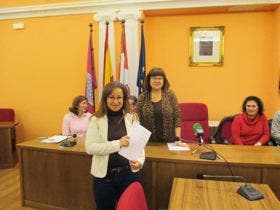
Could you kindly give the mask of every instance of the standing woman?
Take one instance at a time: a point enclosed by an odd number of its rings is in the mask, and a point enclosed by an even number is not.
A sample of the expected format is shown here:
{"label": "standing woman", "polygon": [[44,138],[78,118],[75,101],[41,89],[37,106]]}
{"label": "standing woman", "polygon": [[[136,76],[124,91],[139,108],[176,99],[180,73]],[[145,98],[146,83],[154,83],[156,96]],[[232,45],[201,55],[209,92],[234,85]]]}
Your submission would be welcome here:
{"label": "standing woman", "polygon": [[242,107],[243,113],[236,116],[232,124],[231,130],[232,136],[232,140],[234,144],[243,145],[251,145],[260,146],[264,144],[269,140],[270,136],[269,127],[267,119],[263,112],[264,111],[263,104],[260,98],[253,96],[248,96],[244,101]]}
{"label": "standing woman", "polygon": [[144,156],[144,152],[138,160],[130,161],[118,154],[120,148],[129,146],[129,137],[127,136],[127,132],[134,122],[135,117],[128,113],[128,98],[126,86],[118,82],[111,82],[105,86],[103,91],[99,109],[98,110],[91,119],[85,142],[86,153],[93,155],[92,159],[91,172],[93,176],[93,184],[94,194],[97,210],[115,210],[115,205],[121,194],[126,188],[131,183],[139,180],[139,176],[138,171],[143,165],[145,157]]}
{"label": "standing woman", "polygon": [[80,96],[75,97],[73,100],[72,105],[69,109],[70,112],[65,115],[63,121],[62,130],[62,134],[65,135],[71,135],[75,134],[78,136],[85,136],[86,134],[90,119],[91,115],[91,114],[87,112],[88,103],[86,97],[80,95]]}
{"label": "standing woman", "polygon": [[152,68],[146,77],[144,85],[146,90],[139,96],[137,106],[137,111],[140,120],[140,124],[152,132],[150,140],[156,142],[171,142],[175,140],[180,140],[176,137],[181,137],[180,118],[180,113],[176,96],[175,96],[174,92],[169,89],[170,85],[162,68]]}

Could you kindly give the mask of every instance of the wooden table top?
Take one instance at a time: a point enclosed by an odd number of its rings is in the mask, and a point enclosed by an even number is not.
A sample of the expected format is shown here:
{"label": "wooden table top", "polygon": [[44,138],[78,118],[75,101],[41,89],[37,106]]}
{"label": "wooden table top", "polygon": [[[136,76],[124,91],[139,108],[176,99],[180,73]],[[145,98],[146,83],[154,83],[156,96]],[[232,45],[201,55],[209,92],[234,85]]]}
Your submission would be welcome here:
{"label": "wooden table top", "polygon": [[[247,165],[259,167],[266,166],[280,168],[280,147],[266,146],[254,146],[234,145],[212,144],[211,145],[218,154],[228,162],[233,165]],[[170,162],[186,161],[190,162],[205,161],[209,164],[220,164],[218,163],[224,164],[225,161],[222,159],[214,160],[205,160],[199,159],[199,155],[203,152],[210,151],[205,148],[202,145],[196,153],[192,154],[192,150],[198,145],[193,144],[189,144],[191,151],[169,151],[166,144],[152,144],[146,146],[145,150],[147,158]]]}
{"label": "wooden table top", "polygon": [[[269,166],[270,167],[280,167],[280,147],[264,146],[251,146],[229,145],[224,145],[212,144],[211,146],[217,151],[220,156],[224,158],[232,165],[247,165],[259,167]],[[224,164],[225,160],[221,159],[215,160],[205,160],[199,159],[199,155],[203,152],[209,151],[206,148],[201,146],[196,153],[192,154],[192,150],[198,145],[193,144],[189,144],[191,151],[169,151],[166,144],[150,144],[145,147],[145,154],[147,159],[160,161],[177,162],[207,162],[207,164]],[[41,139],[36,139],[28,141],[23,142],[16,145],[20,148],[31,148],[43,150],[49,150],[55,152],[71,152],[82,153],[86,154],[84,144],[84,138],[77,138],[77,145],[73,147],[62,147],[57,144],[46,144],[40,143]]]}
{"label": "wooden table top", "polygon": [[19,124],[19,122],[17,121],[3,121],[1,122],[0,123],[0,128],[11,128]]}
{"label": "wooden table top", "polygon": [[264,199],[259,200],[255,201],[249,201],[240,195],[236,192],[239,187],[245,183],[235,182],[220,181],[206,180],[186,179],[180,178],[174,178],[169,204],[169,210],[241,210],[245,209],[264,210],[273,210],[280,209],[280,203],[267,184],[252,184],[257,190],[261,191],[264,195]]}
{"label": "wooden table top", "polygon": [[47,150],[52,152],[56,152],[60,153],[60,152],[64,153],[68,153],[85,154],[84,138],[77,138],[77,143],[75,146],[71,147],[64,147],[59,145],[59,143],[54,143],[56,144],[50,143],[42,143],[40,142],[44,139],[42,138],[37,138],[39,139],[34,139],[29,141],[25,141],[21,143],[17,144],[17,147],[22,148],[30,148],[38,150]]}

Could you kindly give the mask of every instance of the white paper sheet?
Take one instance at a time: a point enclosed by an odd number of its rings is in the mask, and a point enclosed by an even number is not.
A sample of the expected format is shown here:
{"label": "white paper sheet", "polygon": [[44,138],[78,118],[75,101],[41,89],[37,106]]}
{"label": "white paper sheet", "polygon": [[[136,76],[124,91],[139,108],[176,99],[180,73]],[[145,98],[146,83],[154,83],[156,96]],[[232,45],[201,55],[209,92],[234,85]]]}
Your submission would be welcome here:
{"label": "white paper sheet", "polygon": [[55,135],[53,136],[48,138],[41,141],[41,143],[58,143],[66,139],[67,139],[68,136],[59,135]]}
{"label": "white paper sheet", "polygon": [[168,149],[172,151],[186,151],[190,150],[189,146],[185,143],[187,145],[182,146],[178,146],[173,143],[167,143]]}
{"label": "white paper sheet", "polygon": [[130,138],[128,147],[122,147],[118,153],[129,160],[137,160],[140,156],[142,154],[143,150],[147,143],[150,137],[151,133],[151,132],[139,124],[135,124],[128,130],[127,134]]}

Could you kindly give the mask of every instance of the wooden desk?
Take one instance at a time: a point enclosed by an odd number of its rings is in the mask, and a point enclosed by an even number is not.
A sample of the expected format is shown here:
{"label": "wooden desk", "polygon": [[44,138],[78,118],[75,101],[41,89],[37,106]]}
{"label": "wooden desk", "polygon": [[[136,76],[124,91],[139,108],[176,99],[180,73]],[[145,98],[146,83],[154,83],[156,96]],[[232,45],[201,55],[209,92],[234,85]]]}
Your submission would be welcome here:
{"label": "wooden desk", "polygon": [[15,126],[16,126],[20,123],[16,122],[0,122],[0,168],[9,168],[14,166],[17,161],[17,154],[15,144],[16,146],[15,137]]}
{"label": "wooden desk", "polygon": [[170,199],[169,204],[169,210],[236,210],[250,209],[259,210],[273,210],[280,209],[280,203],[267,184],[253,184],[253,186],[264,194],[264,199],[259,200],[255,201],[249,201],[242,197],[236,192],[239,187],[245,183],[221,181],[203,180],[186,179],[180,178],[175,178],[173,182],[172,190]]}
{"label": "wooden desk", "polygon": [[[268,184],[276,195],[280,198],[280,147],[260,147],[246,146],[214,145],[213,147],[224,157],[228,160],[228,164],[223,160],[218,160],[212,161],[199,159],[199,153],[205,149],[201,148],[198,153],[192,155],[190,151],[179,152],[169,151],[166,145],[148,145],[145,150],[146,152],[146,160],[141,173],[144,189],[150,210],[155,210],[159,208],[167,208],[171,191],[173,179],[174,177],[191,178],[196,178],[197,173],[225,175],[230,175],[229,165],[234,175],[240,175],[246,177],[249,182]],[[82,210],[95,209],[92,192],[92,176],[90,175],[91,157],[85,153],[84,147],[81,141],[77,146],[70,148],[63,148],[56,144],[41,144],[39,140],[33,140],[18,144],[20,159],[20,169],[22,200],[23,205],[31,206],[41,208],[43,207],[51,209],[77,209]]]}
{"label": "wooden desk", "polygon": [[[264,146],[260,147],[231,145],[212,145],[215,150],[228,161],[218,160],[213,161],[209,160],[203,160],[199,159],[199,153],[205,151],[203,147],[196,153],[192,155],[190,151],[177,152],[175,151],[169,151],[166,145],[149,145],[146,149],[146,160],[142,172],[142,178],[147,200],[149,205],[149,209],[167,208],[174,177],[189,178],[195,179],[199,173],[214,175],[230,175],[232,170],[234,175],[239,175],[245,177],[249,182],[256,183],[264,183],[269,185],[278,198],[280,198],[280,181],[279,177],[280,171],[280,148]],[[196,145],[189,145],[193,148]]]}
{"label": "wooden desk", "polygon": [[90,174],[91,160],[91,156],[87,155],[85,152],[83,141],[79,139],[77,145],[73,147],[60,147],[59,144],[42,144],[38,139],[18,144],[19,150],[20,175],[21,189],[22,206],[29,206],[39,208],[61,210],[71,209],[76,210],[94,210],[95,209],[94,199],[92,189],[92,175]]}

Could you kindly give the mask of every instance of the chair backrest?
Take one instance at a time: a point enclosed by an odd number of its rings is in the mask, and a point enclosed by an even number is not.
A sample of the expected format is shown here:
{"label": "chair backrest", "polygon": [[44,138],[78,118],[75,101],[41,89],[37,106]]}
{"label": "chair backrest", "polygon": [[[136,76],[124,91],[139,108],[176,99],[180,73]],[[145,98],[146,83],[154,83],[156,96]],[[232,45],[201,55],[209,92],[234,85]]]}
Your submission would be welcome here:
{"label": "chair backrest", "polygon": [[234,119],[235,115],[230,115],[232,116],[227,116],[223,118],[219,124],[215,133],[213,136],[215,140],[216,143],[221,144],[232,144],[231,131],[231,125]]}
{"label": "chair backrest", "polygon": [[117,206],[117,210],[148,210],[148,209],[144,192],[142,185],[138,182],[132,182],[134,183],[130,184],[122,194],[118,202]]}
{"label": "chair backrest", "polygon": [[0,108],[0,121],[14,121],[15,119],[15,113],[13,109],[5,108]]}
{"label": "chair backrest", "polygon": [[208,109],[206,105],[202,103],[180,103],[179,106],[181,110],[181,135],[182,139],[193,141],[198,141],[198,140],[195,136],[193,129],[193,125],[196,123],[200,123],[204,131],[204,136],[203,138],[205,143],[209,143],[210,131],[208,121]]}

